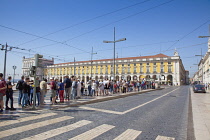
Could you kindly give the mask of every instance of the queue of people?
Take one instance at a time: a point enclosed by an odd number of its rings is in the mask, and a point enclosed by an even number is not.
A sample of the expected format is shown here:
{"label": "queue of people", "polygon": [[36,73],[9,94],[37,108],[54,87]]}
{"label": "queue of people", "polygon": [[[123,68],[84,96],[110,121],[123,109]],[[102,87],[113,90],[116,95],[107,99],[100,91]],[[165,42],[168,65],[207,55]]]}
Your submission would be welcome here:
{"label": "queue of people", "polygon": [[[120,93],[132,92],[132,91],[136,92],[142,90],[150,88],[156,88],[155,82],[147,81],[143,79],[142,81],[135,81],[117,80],[119,81],[113,80],[104,79],[96,80],[89,80],[85,84],[83,80],[81,81],[74,76],[69,77],[65,75],[64,80],[60,79],[50,78],[50,82],[47,82],[47,79],[39,80],[39,78],[36,79],[38,84],[37,86],[34,85],[34,81],[26,77],[22,76],[18,82],[16,88],[19,92],[18,104],[24,108],[31,106],[34,102],[33,100],[34,90],[36,87],[36,97],[35,106],[45,105],[45,97],[48,91],[48,85],[50,89],[49,91],[51,95],[50,99],[52,105],[57,104],[58,102],[62,103],[81,98],[83,96],[106,96],[111,94]],[[6,99],[5,108],[7,110],[15,110],[13,103],[13,89],[12,91],[13,86],[11,82],[12,77],[9,76],[7,82],[3,80],[3,75],[4,74],[0,73],[0,110],[3,111],[3,96],[6,95]],[[8,103],[10,99],[10,108]]]}

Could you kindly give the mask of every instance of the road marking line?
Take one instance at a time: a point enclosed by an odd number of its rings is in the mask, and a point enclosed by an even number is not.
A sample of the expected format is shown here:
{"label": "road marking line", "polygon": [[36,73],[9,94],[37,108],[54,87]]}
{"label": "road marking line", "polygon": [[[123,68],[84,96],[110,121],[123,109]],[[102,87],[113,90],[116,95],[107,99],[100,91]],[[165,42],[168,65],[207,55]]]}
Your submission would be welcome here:
{"label": "road marking line", "polygon": [[171,137],[162,136],[158,135],[155,140],[175,140],[175,138]]}
{"label": "road marking line", "polygon": [[24,132],[30,130],[37,128],[42,127],[56,123],[64,121],[70,119],[71,119],[74,117],[65,116],[57,118],[44,121],[39,122],[37,123],[33,123],[28,125],[17,127],[3,131],[0,131],[1,135],[0,134],[0,138],[2,138],[16,134]]}
{"label": "road marking line", "polygon": [[99,111],[102,112],[114,114],[121,115],[123,114],[123,112],[119,112],[110,110],[101,109],[88,107],[80,107],[78,108],[89,110]]}
{"label": "road marking line", "polygon": [[33,116],[32,116],[21,118],[17,120],[12,120],[0,122],[0,127],[3,126],[11,125],[12,124],[24,122],[28,121],[42,118],[51,116],[56,115],[58,114],[54,113],[46,113],[48,114],[44,114]]}
{"label": "road marking line", "polygon": [[61,134],[75,129],[86,125],[92,123],[91,121],[84,120],[80,120],[82,121],[77,122],[73,124],[72,124],[62,127],[55,129],[50,130],[36,135],[22,139],[23,140],[43,140],[48,139]]}
{"label": "road marking line", "polygon": [[158,97],[143,104],[142,104],[130,109],[123,112],[114,111],[110,110],[101,109],[89,107],[79,107],[79,108],[88,110],[92,110],[102,112],[113,114],[122,115],[132,111],[141,107],[157,100],[175,91],[180,88],[177,88],[163,95]]}
{"label": "road marking line", "polygon": [[142,132],[143,131],[139,131],[131,129],[128,129],[120,135],[113,140],[135,140]]}
{"label": "road marking line", "polygon": [[70,139],[68,140],[91,140],[104,133],[110,130],[115,127],[115,126],[104,124],[102,125],[101,125],[88,131],[77,136]]}
{"label": "road marking line", "polygon": [[155,101],[173,92],[177,90],[178,89],[180,88],[177,88],[167,93],[152,100],[140,105],[130,109],[123,112],[123,114],[125,114],[132,111],[145,105]]}

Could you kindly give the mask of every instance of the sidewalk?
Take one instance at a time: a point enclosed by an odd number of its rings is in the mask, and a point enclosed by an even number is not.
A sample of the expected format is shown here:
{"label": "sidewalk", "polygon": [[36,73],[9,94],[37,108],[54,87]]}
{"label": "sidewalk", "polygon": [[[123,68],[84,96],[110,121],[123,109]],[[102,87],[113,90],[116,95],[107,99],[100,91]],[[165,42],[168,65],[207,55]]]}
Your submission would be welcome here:
{"label": "sidewalk", "polygon": [[191,91],[192,109],[193,114],[194,132],[196,140],[210,140],[210,91],[207,91],[207,93],[194,93],[191,87]]}

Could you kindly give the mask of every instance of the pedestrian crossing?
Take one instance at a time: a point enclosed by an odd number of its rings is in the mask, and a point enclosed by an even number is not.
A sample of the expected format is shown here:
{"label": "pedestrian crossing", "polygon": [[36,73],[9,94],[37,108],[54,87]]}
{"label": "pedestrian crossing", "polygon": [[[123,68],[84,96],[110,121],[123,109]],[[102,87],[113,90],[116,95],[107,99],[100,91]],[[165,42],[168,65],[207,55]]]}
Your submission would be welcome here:
{"label": "pedestrian crossing", "polygon": [[[59,136],[62,136],[65,132],[65,139],[72,140],[90,140],[100,138],[104,134],[110,135],[109,134],[109,133],[118,129],[120,128],[118,127],[113,125],[107,124],[102,124],[96,125],[93,121],[85,120],[75,120],[77,119],[71,116],[62,116],[59,114],[51,112],[51,113],[47,112],[42,114],[37,114],[26,117],[22,117],[16,120],[14,120],[4,121],[0,122],[0,139],[13,139],[17,135],[21,136],[20,139],[23,140],[41,140],[53,138],[59,139]],[[116,134],[112,139],[115,140],[134,140],[140,138],[142,133],[144,133],[144,132],[137,130],[131,129],[127,129],[122,132],[121,131],[117,133]],[[175,140],[175,138],[171,137],[163,136],[159,135],[153,140]],[[24,136],[24,132],[25,133],[31,130],[38,129],[36,128],[43,130],[35,133],[31,133]],[[81,130],[81,134],[72,135],[72,134],[76,129],[78,133],[80,129]],[[60,123],[65,124],[64,126],[56,125]],[[25,123],[27,125],[17,125],[21,123]],[[50,129],[45,129],[42,127],[46,127]],[[67,134],[71,132],[71,136]],[[15,126],[16,127],[11,127],[11,126]],[[6,129],[1,129],[1,128],[5,128]]]}

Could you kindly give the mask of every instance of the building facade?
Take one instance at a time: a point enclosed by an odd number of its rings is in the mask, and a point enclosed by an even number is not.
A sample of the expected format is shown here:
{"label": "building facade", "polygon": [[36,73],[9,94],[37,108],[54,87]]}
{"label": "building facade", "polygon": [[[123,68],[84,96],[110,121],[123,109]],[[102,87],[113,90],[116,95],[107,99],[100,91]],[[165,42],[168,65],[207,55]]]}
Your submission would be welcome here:
{"label": "building facade", "polygon": [[204,56],[202,56],[200,61],[198,65],[198,70],[194,75],[192,79],[194,80],[192,81],[200,81],[200,82],[205,84],[210,83],[210,40],[209,38],[208,45],[208,50]]}
{"label": "building facade", "polygon": [[[115,79],[113,76],[113,59],[104,59],[98,60],[88,61],[83,61],[64,63],[56,64],[47,66],[44,70],[44,75],[48,80],[51,76],[59,79],[63,79],[63,77],[67,75],[72,76],[70,75],[75,75],[78,79],[83,80],[86,82],[91,78],[97,80],[102,79],[106,79],[113,80],[111,79],[120,80],[122,79],[130,81],[142,81],[143,79],[148,80],[152,80],[164,84],[178,85],[182,85],[186,83],[186,73],[183,65],[179,55],[176,51],[173,56],[169,56],[162,54],[160,54],[149,56],[130,57],[124,58],[116,58],[115,67]],[[92,70],[92,75],[91,73]]]}
{"label": "building facade", "polygon": [[[25,76],[32,78],[32,77],[29,76],[30,72],[29,74],[31,66],[35,66],[35,59],[34,57],[30,58],[27,58],[23,57],[22,64],[22,74]],[[51,59],[38,58],[41,59],[41,64],[38,64],[42,67],[38,67],[37,70],[37,75],[41,80],[44,76],[44,68],[50,65],[53,65],[54,64],[54,60],[53,58]]]}

